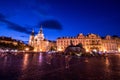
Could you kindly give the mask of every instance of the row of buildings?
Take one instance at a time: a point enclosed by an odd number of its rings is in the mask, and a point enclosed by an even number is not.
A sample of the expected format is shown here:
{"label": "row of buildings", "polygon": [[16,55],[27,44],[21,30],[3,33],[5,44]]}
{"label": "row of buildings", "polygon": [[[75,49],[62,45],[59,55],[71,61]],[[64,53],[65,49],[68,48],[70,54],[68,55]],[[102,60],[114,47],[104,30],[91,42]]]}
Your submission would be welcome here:
{"label": "row of buildings", "polygon": [[18,43],[23,43],[23,42],[19,40],[13,39],[10,37],[1,36],[0,39],[0,43],[4,43],[9,44],[18,45]]}
{"label": "row of buildings", "polygon": [[11,52],[18,51],[23,51],[27,48],[31,49],[30,50],[34,49],[32,47],[24,43],[23,41],[14,39],[10,37],[2,36],[0,36],[0,52],[9,51],[13,51]]}
{"label": "row of buildings", "polygon": [[72,41],[73,45],[78,45],[76,44],[82,43],[83,46],[87,52],[93,51],[97,51],[112,52],[116,52],[120,51],[120,38],[116,36],[112,37],[113,36],[108,35],[105,37],[100,37],[99,35],[91,33],[91,34],[86,35],[86,36],[81,33],[74,37],[61,37],[57,38],[56,42],[52,42],[51,40],[51,42],[48,40],[44,38],[44,36],[43,31],[41,26],[40,30],[37,35],[34,35],[34,31],[33,30],[31,36],[30,34],[29,45],[32,45],[30,46],[34,47],[34,51],[48,51],[52,48],[50,47],[54,47],[57,51],[63,51],[65,50],[67,46],[69,46]]}
{"label": "row of buildings", "polygon": [[73,44],[76,45],[80,43],[82,43],[83,47],[85,48],[87,52],[93,51],[97,51],[110,52],[116,52],[120,51],[120,38],[116,37],[112,37],[109,35],[108,35],[105,37],[101,37],[95,34],[91,34],[93,33],[86,35],[88,36],[86,36],[81,33],[76,36],[74,37],[64,37],[58,38],[56,43],[57,47],[57,50],[60,51],[64,51],[67,46],[70,45],[70,41],[72,41]]}

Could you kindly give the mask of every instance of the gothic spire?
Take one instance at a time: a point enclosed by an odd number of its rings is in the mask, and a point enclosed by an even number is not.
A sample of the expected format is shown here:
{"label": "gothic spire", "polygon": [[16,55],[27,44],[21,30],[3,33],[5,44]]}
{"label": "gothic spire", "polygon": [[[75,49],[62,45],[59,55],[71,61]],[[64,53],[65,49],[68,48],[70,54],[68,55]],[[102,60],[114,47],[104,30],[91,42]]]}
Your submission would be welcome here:
{"label": "gothic spire", "polygon": [[31,35],[34,36],[34,30],[33,28]]}
{"label": "gothic spire", "polygon": [[43,33],[42,25],[41,25],[39,33]]}

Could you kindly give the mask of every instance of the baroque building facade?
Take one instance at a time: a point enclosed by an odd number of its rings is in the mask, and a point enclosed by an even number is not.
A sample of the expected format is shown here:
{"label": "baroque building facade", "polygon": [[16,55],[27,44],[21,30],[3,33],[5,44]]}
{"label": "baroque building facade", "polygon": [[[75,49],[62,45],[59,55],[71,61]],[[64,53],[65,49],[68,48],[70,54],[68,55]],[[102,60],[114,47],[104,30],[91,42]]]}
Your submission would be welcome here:
{"label": "baroque building facade", "polygon": [[43,32],[42,25],[37,35],[34,34],[34,29],[32,32],[29,39],[29,43],[28,44],[33,47],[35,52],[46,52],[51,50],[51,48],[56,48],[56,42],[54,41],[52,41],[45,39]]}
{"label": "baroque building facade", "polygon": [[64,51],[65,50],[68,45],[69,47],[71,40],[73,44],[76,45],[80,43],[82,43],[83,47],[85,48],[87,52],[94,51],[98,51],[111,52],[115,52],[120,51],[120,38],[116,37],[114,38],[108,35],[104,38],[103,38],[98,35],[92,33],[87,35],[86,36],[81,33],[76,36],[74,37],[59,37],[56,42],[57,47],[57,51]]}
{"label": "baroque building facade", "polygon": [[111,52],[118,51],[119,47],[118,46],[117,40],[112,37],[109,35],[106,36],[106,37],[102,39],[102,40],[104,51]]}
{"label": "baroque building facade", "polygon": [[44,38],[43,30],[41,26],[40,30],[37,35],[34,35],[34,29],[32,32],[29,39],[29,43],[27,43],[35,49],[33,50],[38,52],[39,51],[44,51],[42,52],[48,51],[49,41],[48,40]]}

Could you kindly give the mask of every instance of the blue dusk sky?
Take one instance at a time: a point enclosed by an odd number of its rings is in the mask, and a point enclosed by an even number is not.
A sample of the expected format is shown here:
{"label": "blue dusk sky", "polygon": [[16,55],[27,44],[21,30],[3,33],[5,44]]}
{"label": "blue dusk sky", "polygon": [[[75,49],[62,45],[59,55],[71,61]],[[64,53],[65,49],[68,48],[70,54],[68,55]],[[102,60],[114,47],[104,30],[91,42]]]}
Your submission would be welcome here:
{"label": "blue dusk sky", "polygon": [[112,35],[116,35],[120,36],[120,1],[118,0],[0,0],[0,36],[5,36],[14,38],[20,40],[24,41],[28,41],[29,37],[31,33],[32,29],[34,29],[36,34],[37,34],[40,28],[40,25],[42,25],[45,38],[46,38],[49,40],[55,40],[59,37],[66,36],[75,36],[79,33],[84,33],[82,34],[86,35],[89,33],[93,33],[97,34],[101,36]]}

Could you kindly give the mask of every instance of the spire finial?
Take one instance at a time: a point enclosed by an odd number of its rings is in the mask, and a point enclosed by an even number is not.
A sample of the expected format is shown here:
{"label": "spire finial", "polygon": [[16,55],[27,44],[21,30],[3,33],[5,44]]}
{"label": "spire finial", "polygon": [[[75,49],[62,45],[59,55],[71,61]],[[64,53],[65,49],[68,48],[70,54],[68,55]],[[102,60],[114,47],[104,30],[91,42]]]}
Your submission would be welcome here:
{"label": "spire finial", "polygon": [[39,33],[43,33],[42,25],[41,24],[40,31]]}
{"label": "spire finial", "polygon": [[34,30],[33,28],[31,35],[35,36],[34,35]]}

